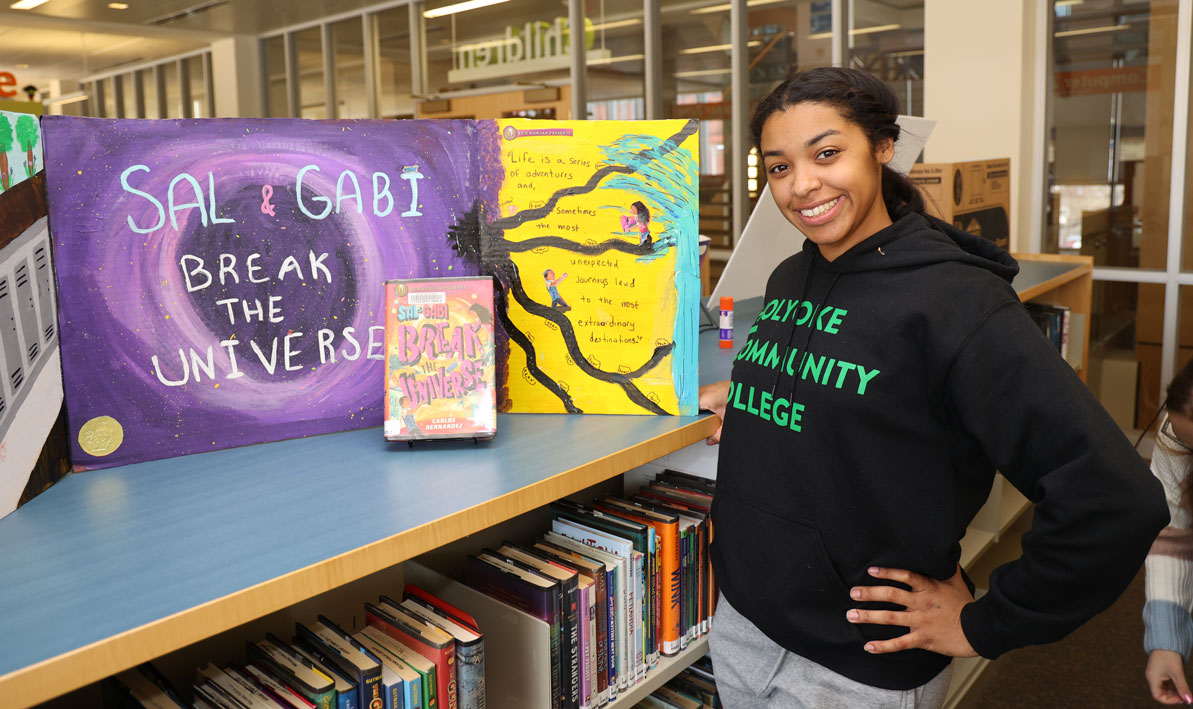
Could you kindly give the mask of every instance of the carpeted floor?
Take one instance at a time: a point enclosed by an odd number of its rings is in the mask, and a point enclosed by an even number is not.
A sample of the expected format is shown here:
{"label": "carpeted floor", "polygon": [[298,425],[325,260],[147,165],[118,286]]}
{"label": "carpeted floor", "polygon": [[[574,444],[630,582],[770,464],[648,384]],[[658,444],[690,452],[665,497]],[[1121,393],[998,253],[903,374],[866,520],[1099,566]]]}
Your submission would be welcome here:
{"label": "carpeted floor", "polygon": [[1010,709],[1066,707],[1090,707],[1125,708],[1162,706],[1152,700],[1144,678],[1146,658],[1142,648],[1143,630],[1141,616],[1144,600],[1144,584],[1142,571],[1124,594],[1113,606],[1058,643],[1013,651],[989,665],[959,705],[959,709]]}

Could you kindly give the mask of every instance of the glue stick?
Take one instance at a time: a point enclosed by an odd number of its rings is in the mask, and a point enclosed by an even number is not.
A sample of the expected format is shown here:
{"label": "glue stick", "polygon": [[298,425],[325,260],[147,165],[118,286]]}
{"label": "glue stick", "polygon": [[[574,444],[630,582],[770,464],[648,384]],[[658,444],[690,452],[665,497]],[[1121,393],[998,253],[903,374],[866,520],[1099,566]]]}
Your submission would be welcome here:
{"label": "glue stick", "polygon": [[733,297],[721,297],[720,302],[719,325],[720,330],[719,341],[719,347],[727,349],[733,347]]}

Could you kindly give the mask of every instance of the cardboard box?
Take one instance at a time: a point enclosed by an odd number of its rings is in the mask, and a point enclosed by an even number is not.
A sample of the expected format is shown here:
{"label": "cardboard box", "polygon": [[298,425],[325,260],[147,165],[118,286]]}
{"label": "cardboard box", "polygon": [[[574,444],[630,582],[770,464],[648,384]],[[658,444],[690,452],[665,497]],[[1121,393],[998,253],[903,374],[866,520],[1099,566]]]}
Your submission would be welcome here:
{"label": "cardboard box", "polygon": [[908,175],[911,180],[925,194],[925,204],[929,213],[966,231],[994,242],[1006,250],[1010,248],[1010,158],[952,163],[925,163],[913,165]]}

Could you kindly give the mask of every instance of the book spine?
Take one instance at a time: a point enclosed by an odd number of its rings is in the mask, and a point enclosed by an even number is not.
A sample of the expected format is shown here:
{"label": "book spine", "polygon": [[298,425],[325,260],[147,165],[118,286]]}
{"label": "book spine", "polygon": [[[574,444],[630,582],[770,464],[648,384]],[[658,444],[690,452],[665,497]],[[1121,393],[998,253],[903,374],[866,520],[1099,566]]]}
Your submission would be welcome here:
{"label": "book spine", "polygon": [[651,647],[651,668],[657,667],[662,647],[663,615],[665,602],[664,589],[664,581],[661,571],[661,542],[658,530],[651,527],[654,534],[654,543],[652,553],[652,594],[654,613],[653,633]]}
{"label": "book spine", "polygon": [[380,666],[376,673],[362,674],[359,678],[359,686],[362,709],[376,709],[376,702],[383,701],[384,688],[382,684],[381,670]]}
{"label": "book spine", "polygon": [[433,709],[430,703],[430,694],[423,690],[427,685],[424,679],[420,676],[419,680],[411,682],[405,682],[404,696],[408,709]]}
{"label": "book spine", "polygon": [[695,600],[692,587],[691,564],[692,539],[694,535],[694,527],[689,527],[682,539],[681,562],[681,632],[679,641],[681,650],[687,647],[689,640],[689,632],[692,608]]}
{"label": "book spine", "polygon": [[646,656],[647,666],[652,668],[657,665],[660,610],[657,580],[657,535],[652,525],[648,527],[648,535],[649,539],[648,550],[644,558],[646,571],[645,575],[646,595],[649,600],[650,613],[647,617],[646,628]]}
{"label": "book spine", "polygon": [[561,646],[561,624],[559,595],[557,591],[553,599],[554,608],[552,621],[549,626],[549,652],[551,668],[552,709],[560,709],[566,705],[567,692],[563,686],[564,673]]}
{"label": "book spine", "polygon": [[626,640],[625,635],[625,594],[622,586],[620,569],[615,564],[613,569],[609,572],[610,630],[610,700],[616,699],[617,695],[626,688],[626,666],[624,660],[624,656]]}
{"label": "book spine", "polygon": [[703,591],[703,627],[706,634],[711,630],[711,620],[716,601],[716,592],[712,581],[711,564],[708,542],[711,536],[711,530],[706,520],[702,525],[701,536],[703,543],[701,549],[703,560],[700,577],[701,587]]}
{"label": "book spine", "polygon": [[637,628],[640,620],[639,615],[636,570],[632,555],[624,564],[623,586],[625,598],[626,643],[625,650],[626,683],[627,689],[638,683],[638,655],[639,649]]}
{"label": "book spine", "polygon": [[594,575],[596,638],[596,658],[597,688],[600,699],[599,703],[603,704],[609,702],[609,608],[607,592],[607,575],[602,567]]}
{"label": "book spine", "polygon": [[691,627],[689,640],[693,641],[701,636],[701,610],[702,600],[700,594],[700,585],[699,581],[702,565],[702,553],[699,531],[693,538],[693,545],[691,571],[692,581],[691,586],[693,593],[692,612],[690,621]]}
{"label": "book spine", "polygon": [[457,647],[457,667],[459,703],[461,709],[485,709],[485,645],[483,639],[477,642]]}
{"label": "book spine", "polygon": [[392,706],[394,707],[401,706],[405,709],[415,709],[415,705],[411,692],[410,683],[403,680],[399,683],[385,686],[384,696],[386,707]]}
{"label": "book spine", "polygon": [[637,669],[636,683],[644,681],[647,665],[647,641],[649,621],[649,600],[646,593],[646,554],[636,551],[631,551],[631,558],[636,576],[636,609],[638,613],[635,628],[637,635],[635,644]]}
{"label": "book spine", "polygon": [[306,694],[306,698],[316,705],[317,709],[332,709],[337,706],[336,699],[336,691],[333,689],[323,693],[312,693]]}
{"label": "book spine", "polygon": [[561,583],[560,587],[564,594],[563,599],[564,605],[562,615],[566,620],[567,625],[566,644],[566,653],[563,657],[568,674],[569,686],[569,702],[572,707],[579,707],[580,701],[580,652],[581,648],[579,642],[579,603],[577,577],[573,575],[565,584]]}
{"label": "book spine", "polygon": [[592,709],[593,705],[590,678],[591,666],[588,659],[588,650],[590,639],[588,629],[589,614],[592,586],[584,588],[578,590],[580,610],[578,621],[578,649],[580,689],[579,704],[582,709]]}
{"label": "book spine", "polygon": [[[440,697],[447,696],[440,693],[441,680],[440,675],[444,674],[444,670],[447,666],[443,659],[443,653],[429,650],[427,645],[412,637],[404,631],[370,610],[371,606],[366,605],[366,624],[374,627],[379,631],[385,634],[431,661],[433,667],[424,677],[425,691],[425,706],[429,709],[438,709]],[[454,674],[454,665],[450,668],[452,678],[448,684],[453,687],[455,683]],[[454,643],[452,647],[454,664]]]}
{"label": "book spine", "polygon": [[439,696],[447,696],[447,709],[458,709],[458,702],[456,668],[456,644],[453,640],[443,649],[442,666],[437,667],[439,677],[440,689]]}
{"label": "book spine", "polygon": [[681,627],[682,586],[680,580],[680,557],[678,523],[667,523],[661,536],[662,546],[660,553],[661,575],[666,586],[664,593],[664,614],[662,622],[663,632],[663,654],[670,656],[679,653],[679,639]]}

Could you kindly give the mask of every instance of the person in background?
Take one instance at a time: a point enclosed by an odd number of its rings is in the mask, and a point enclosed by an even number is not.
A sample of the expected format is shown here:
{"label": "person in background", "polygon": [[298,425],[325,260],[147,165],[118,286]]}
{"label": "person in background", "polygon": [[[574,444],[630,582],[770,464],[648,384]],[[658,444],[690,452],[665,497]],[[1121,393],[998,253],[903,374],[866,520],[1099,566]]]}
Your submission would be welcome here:
{"label": "person in background", "polygon": [[[771,192],[786,219],[808,238],[802,251],[778,264],[766,285],[764,307],[734,363],[731,380],[701,389],[701,407],[721,414],[712,560],[721,594],[709,645],[725,707],[940,707],[948,690],[952,657],[995,657],[1017,647],[1058,640],[1113,602],[1136,575],[1154,538],[1168,520],[1161,488],[1120,430],[1026,313],[1010,283],[1019,265],[992,243],[926,216],[918,189],[889,167],[900,132],[896,97],[880,79],[858,70],[825,67],[797,74],[760,102],[751,126]],[[981,599],[959,565],[960,541],[990,492],[996,469],[1037,506],[1020,558],[995,570]]]}
{"label": "person in background", "polygon": [[1180,370],[1168,386],[1163,417],[1152,453],[1151,470],[1163,485],[1171,519],[1154,543],[1146,561],[1146,601],[1143,614],[1145,626],[1144,644],[1148,659],[1145,675],[1153,697],[1163,704],[1193,704],[1193,698],[1183,668],[1193,646],[1193,525],[1191,514],[1193,507],[1193,450],[1187,442],[1193,442],[1193,360]]}

